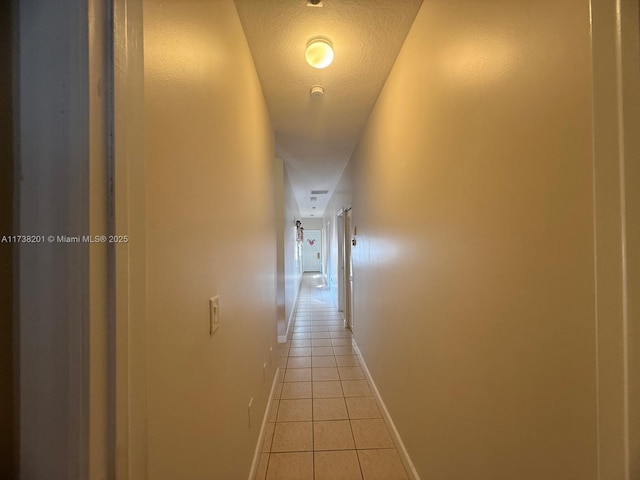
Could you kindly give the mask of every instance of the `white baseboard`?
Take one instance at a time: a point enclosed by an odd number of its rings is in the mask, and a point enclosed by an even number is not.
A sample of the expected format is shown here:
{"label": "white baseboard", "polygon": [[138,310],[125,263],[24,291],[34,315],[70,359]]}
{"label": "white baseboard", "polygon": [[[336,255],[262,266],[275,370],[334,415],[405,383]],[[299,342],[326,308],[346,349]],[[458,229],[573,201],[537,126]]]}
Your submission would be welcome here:
{"label": "white baseboard", "polygon": [[358,357],[365,375],[373,391],[374,396],[381,410],[381,412],[388,426],[402,462],[408,475],[410,476],[411,480],[420,480],[419,475],[410,457],[395,425],[385,404],[384,403],[359,349],[356,343],[353,345]]}
{"label": "white baseboard", "polygon": [[269,395],[265,412],[261,426],[255,451],[248,480],[254,480],[259,464],[262,451],[262,447],[270,413],[271,411],[273,397],[279,375],[280,367],[277,367]]}
{"label": "white baseboard", "polygon": [[291,331],[293,324],[296,312],[297,305],[299,298],[299,294],[301,289],[302,279],[302,274],[299,279],[296,291],[295,297],[289,317],[287,321],[287,327],[284,335],[278,335],[277,339],[278,343],[285,343],[289,340]]}

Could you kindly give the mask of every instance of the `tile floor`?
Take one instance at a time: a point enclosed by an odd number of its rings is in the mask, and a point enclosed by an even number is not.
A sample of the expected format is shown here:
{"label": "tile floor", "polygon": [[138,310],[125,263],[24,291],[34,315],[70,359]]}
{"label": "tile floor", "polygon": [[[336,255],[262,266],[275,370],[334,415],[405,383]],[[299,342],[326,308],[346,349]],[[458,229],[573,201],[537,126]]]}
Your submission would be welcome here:
{"label": "tile floor", "polygon": [[344,329],[342,317],[333,304],[318,274],[304,274],[291,341],[279,346],[278,358],[280,370],[265,436],[256,480],[404,480],[408,479],[391,436],[367,381],[352,343],[351,332]]}

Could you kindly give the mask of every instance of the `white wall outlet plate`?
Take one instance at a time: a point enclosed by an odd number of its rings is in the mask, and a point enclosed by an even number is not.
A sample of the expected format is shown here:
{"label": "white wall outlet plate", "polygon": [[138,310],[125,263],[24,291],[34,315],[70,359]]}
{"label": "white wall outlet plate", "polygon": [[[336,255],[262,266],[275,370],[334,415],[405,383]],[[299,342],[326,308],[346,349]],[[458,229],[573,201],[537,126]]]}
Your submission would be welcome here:
{"label": "white wall outlet plate", "polygon": [[219,323],[220,319],[219,314],[220,307],[219,306],[219,296],[217,295],[209,299],[210,313],[210,335],[212,335],[217,331],[219,327]]}

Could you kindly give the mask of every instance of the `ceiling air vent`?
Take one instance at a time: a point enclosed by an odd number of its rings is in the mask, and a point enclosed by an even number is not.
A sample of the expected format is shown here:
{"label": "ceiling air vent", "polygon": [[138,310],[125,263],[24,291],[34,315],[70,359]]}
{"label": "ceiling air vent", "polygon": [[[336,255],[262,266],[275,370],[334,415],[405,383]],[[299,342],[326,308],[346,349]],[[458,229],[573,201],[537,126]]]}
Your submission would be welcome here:
{"label": "ceiling air vent", "polygon": [[317,197],[310,197],[310,201],[313,202],[317,201]]}
{"label": "ceiling air vent", "polygon": [[323,195],[328,194],[328,190],[311,190],[311,194],[314,195]]}
{"label": "ceiling air vent", "polygon": [[314,7],[322,7],[323,5],[323,0],[307,0],[307,6]]}

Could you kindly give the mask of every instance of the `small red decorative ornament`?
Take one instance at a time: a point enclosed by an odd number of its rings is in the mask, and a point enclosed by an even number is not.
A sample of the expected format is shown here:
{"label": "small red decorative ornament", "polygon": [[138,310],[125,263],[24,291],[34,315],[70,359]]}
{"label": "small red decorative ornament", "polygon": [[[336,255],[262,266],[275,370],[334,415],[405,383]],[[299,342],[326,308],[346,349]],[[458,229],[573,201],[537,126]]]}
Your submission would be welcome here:
{"label": "small red decorative ornament", "polygon": [[308,241],[311,246],[313,246],[315,243],[315,239],[309,239]]}

